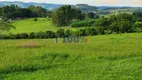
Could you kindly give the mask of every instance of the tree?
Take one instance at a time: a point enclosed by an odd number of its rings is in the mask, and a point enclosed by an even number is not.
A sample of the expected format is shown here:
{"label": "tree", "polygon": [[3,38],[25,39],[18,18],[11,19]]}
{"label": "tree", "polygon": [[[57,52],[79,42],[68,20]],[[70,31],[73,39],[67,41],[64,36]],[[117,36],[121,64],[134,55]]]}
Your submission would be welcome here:
{"label": "tree", "polygon": [[47,38],[55,38],[55,33],[52,31],[46,31],[47,35]]}
{"label": "tree", "polygon": [[58,29],[56,33],[57,37],[65,37],[64,29]]}
{"label": "tree", "polygon": [[65,36],[68,37],[72,35],[72,31],[70,30],[66,30],[65,32]]}
{"label": "tree", "polygon": [[142,31],[142,23],[135,23],[134,26],[135,29],[138,30]]}
{"label": "tree", "polygon": [[136,22],[132,20],[134,19],[133,18],[131,14],[123,13],[124,14],[120,14],[115,17],[117,17],[117,21],[125,21]]}
{"label": "tree", "polygon": [[8,32],[11,30],[9,29],[13,29],[11,28],[16,29],[14,26],[9,24],[5,22],[0,22],[0,37],[2,38],[3,31],[4,33],[5,31]]}
{"label": "tree", "polygon": [[16,5],[9,5],[11,6],[6,6],[2,7],[2,14],[3,18],[8,18],[8,19],[12,18],[13,15],[12,15],[19,7]]}
{"label": "tree", "polygon": [[93,12],[89,12],[88,14],[88,18],[89,18],[93,19],[95,15]]}
{"label": "tree", "polygon": [[142,20],[142,12],[135,12],[131,15],[133,15],[133,19],[136,21],[141,22]]}
{"label": "tree", "polygon": [[72,19],[73,19],[72,15],[73,17],[71,7],[70,5],[66,6],[67,5],[60,7],[57,12],[58,22],[58,24],[62,26],[63,25],[64,26],[70,24]]}
{"label": "tree", "polygon": [[82,20],[85,18],[85,14],[81,13],[82,12],[73,8],[72,9],[70,5],[63,5],[65,6],[61,6],[58,10],[53,12],[52,15],[52,19],[53,23],[59,26],[65,26],[70,24],[73,19],[77,19]]}
{"label": "tree", "polygon": [[11,14],[13,16],[10,18],[14,19],[21,18],[28,18],[32,17],[32,12],[29,10],[25,8],[20,8]]}
{"label": "tree", "polygon": [[54,11],[51,16],[52,18],[52,20],[53,24],[59,25],[58,24],[58,20],[57,13],[58,12]]}
{"label": "tree", "polygon": [[2,15],[2,8],[0,6],[0,19]]}
{"label": "tree", "polygon": [[109,26],[110,23],[108,18],[102,18],[98,20],[97,20],[95,24],[93,25],[98,26]]}
{"label": "tree", "polygon": [[80,20],[84,20],[86,17],[84,12],[83,14],[80,10],[76,9],[73,9],[74,17],[74,19]]}
{"label": "tree", "polygon": [[121,33],[128,32],[132,32],[133,31],[133,27],[131,22],[129,21],[118,21],[120,22],[115,22],[113,23],[109,26],[112,33],[113,32],[118,32],[116,33],[123,32]]}
{"label": "tree", "polygon": [[32,17],[47,17],[47,10],[46,9],[39,6],[35,6],[31,5],[32,6],[28,7],[28,11],[29,9],[32,13]]}
{"label": "tree", "polygon": [[52,11],[47,11],[47,15],[49,19],[50,18],[52,17]]}
{"label": "tree", "polygon": [[29,39],[34,39],[35,37],[35,33],[33,32],[32,31],[29,35]]}
{"label": "tree", "polygon": [[94,18],[95,19],[99,19],[101,17],[99,15],[95,15]]}

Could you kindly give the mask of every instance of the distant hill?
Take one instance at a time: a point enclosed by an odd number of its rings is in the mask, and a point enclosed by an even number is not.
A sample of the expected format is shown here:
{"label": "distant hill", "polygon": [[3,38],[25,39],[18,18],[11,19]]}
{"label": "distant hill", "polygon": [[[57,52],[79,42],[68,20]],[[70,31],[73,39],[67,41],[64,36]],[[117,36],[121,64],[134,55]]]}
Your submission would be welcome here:
{"label": "distant hill", "polygon": [[137,7],[125,6],[98,6],[96,7],[100,10],[113,9],[131,9],[129,8],[141,9],[142,7]]}
{"label": "distant hill", "polygon": [[74,6],[84,12],[95,11],[97,11],[99,9],[95,6],[91,6],[87,4],[77,4]]}
{"label": "distant hill", "polygon": [[[65,4],[56,4],[42,3],[31,2],[27,3],[18,1],[10,2],[12,1],[0,1],[0,7],[13,4],[17,5],[21,7],[26,8],[30,6],[31,5],[37,6],[41,6],[47,9],[48,10],[53,10],[58,8],[63,5],[67,5]],[[71,5],[74,7],[79,9],[84,12],[94,11],[101,10],[106,10],[110,9],[108,10],[113,9],[123,9],[130,8],[128,9],[132,8],[137,10],[140,11],[139,9],[142,9],[142,7],[136,7],[122,6],[91,6],[87,4],[78,4],[74,5]]]}
{"label": "distant hill", "polygon": [[[43,3],[39,3],[31,2],[27,3],[18,1],[10,2],[12,1],[1,1],[0,3],[0,7],[13,4],[17,5],[21,7],[26,8],[30,6],[31,5],[37,6],[41,6],[47,9],[48,10],[53,10],[58,8],[63,5],[66,5],[64,4],[53,4]],[[79,4],[75,5],[72,5],[72,6],[77,8],[84,12],[93,11],[97,9],[97,7],[88,5],[86,4]]]}
{"label": "distant hill", "polygon": [[52,4],[42,3],[38,3],[32,2],[26,3],[18,1],[11,2],[7,1],[1,1],[0,3],[0,7],[13,4],[17,5],[21,7],[26,8],[30,6],[31,5],[37,6],[41,6],[49,10],[52,10],[58,8],[64,4]]}

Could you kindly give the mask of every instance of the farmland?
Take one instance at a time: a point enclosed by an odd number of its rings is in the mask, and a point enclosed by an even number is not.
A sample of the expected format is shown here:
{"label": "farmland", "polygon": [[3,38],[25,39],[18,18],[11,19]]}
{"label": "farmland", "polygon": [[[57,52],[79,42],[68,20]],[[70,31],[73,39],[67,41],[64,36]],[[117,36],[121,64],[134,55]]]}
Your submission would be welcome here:
{"label": "farmland", "polygon": [[46,18],[37,18],[37,22],[34,21],[34,18],[29,18],[31,19],[17,20],[10,23],[10,24],[16,27],[16,30],[12,29],[11,30],[10,32],[15,34],[20,33],[26,33],[35,32],[44,31],[42,32],[47,31],[57,31],[57,29],[68,29],[75,30],[78,28],[72,28],[69,26],[64,26],[60,27],[62,26],[59,27],[54,25],[51,20],[50,20]]}
{"label": "farmland", "polygon": [[34,20],[34,18],[30,18],[32,19],[18,20],[11,23],[11,24],[15,26],[16,28],[16,30],[13,30],[10,32],[15,33],[23,33],[21,32],[26,33],[34,32],[43,31],[52,30],[56,30],[57,27],[52,24],[52,21],[45,18],[38,18],[36,23]]}
{"label": "farmland", "polygon": [[[0,80],[33,80],[31,79],[38,80],[69,80],[67,79],[74,80],[86,80],[107,79],[105,80],[114,79],[125,79],[123,80],[130,79],[142,79],[142,43],[141,38],[142,40],[142,34],[140,33],[133,33],[129,34],[125,33],[127,34],[122,34],[100,35],[91,37],[91,42],[90,44],[86,43],[78,44],[79,43],[74,43],[68,44],[70,43],[62,44],[55,44],[54,41],[56,39],[38,39],[30,40],[26,39],[22,40],[1,40],[0,47]],[[26,46],[22,46],[24,45],[22,44],[31,45],[26,43],[31,43],[31,41],[33,41],[35,45],[30,47]],[[36,46],[38,47],[33,47]]]}
{"label": "farmland", "polygon": [[142,12],[136,12],[141,10],[141,8],[109,7],[99,7],[103,9],[99,9],[95,6],[90,6],[87,4],[78,4],[76,7],[71,5],[64,5],[54,10],[48,10],[42,6],[33,5],[32,4],[26,7],[21,7],[17,5],[9,5],[0,7],[0,69],[0,80],[141,80],[142,78],[142,16]]}

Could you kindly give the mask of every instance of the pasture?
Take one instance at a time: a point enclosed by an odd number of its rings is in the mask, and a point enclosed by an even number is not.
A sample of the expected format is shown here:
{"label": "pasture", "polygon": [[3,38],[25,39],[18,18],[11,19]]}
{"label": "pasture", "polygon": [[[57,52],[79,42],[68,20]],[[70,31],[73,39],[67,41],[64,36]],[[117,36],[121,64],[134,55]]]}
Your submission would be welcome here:
{"label": "pasture", "polygon": [[129,34],[125,33],[127,34],[122,34],[100,35],[91,37],[91,41],[90,44],[86,43],[82,43],[80,44],[76,43],[56,44],[54,42],[55,39],[35,39],[31,40],[27,39],[21,40],[0,40],[0,80],[98,80],[96,79],[104,80],[102,79],[109,80],[125,80],[132,79],[130,80],[142,79],[142,33],[133,33]]}
{"label": "pasture", "polygon": [[10,33],[16,34],[19,33],[25,33],[38,32],[43,31],[41,32],[48,31],[57,31],[57,29],[64,29],[67,30],[68,29],[75,30],[79,28],[72,28],[69,26],[63,26],[61,27],[60,25],[60,27],[53,24],[52,21],[46,18],[37,18],[37,20],[35,23],[34,18],[29,18],[31,19],[18,20],[11,22],[11,26],[12,25],[16,27],[16,30],[12,29],[11,29]]}

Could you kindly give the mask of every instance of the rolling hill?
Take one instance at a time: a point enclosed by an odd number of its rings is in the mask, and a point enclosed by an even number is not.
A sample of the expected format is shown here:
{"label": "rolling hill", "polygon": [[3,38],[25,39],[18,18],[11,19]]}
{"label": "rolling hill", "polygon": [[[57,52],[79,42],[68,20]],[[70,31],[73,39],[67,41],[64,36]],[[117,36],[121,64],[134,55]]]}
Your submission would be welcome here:
{"label": "rolling hill", "polygon": [[16,28],[16,30],[11,30],[12,33],[26,33],[24,32],[28,33],[33,32],[44,31],[51,30],[55,30],[58,28],[52,24],[52,21],[45,18],[38,18],[37,22],[35,22],[33,18],[29,18],[31,19],[19,20],[15,21],[10,24],[14,25]]}
{"label": "rolling hill", "polygon": [[47,9],[48,10],[52,10],[58,8],[64,4],[54,4],[40,3],[31,2],[27,3],[18,1],[10,2],[12,1],[1,1],[0,3],[0,7],[13,4],[17,5],[21,7],[26,8],[30,6],[31,5],[37,6],[41,6]]}
{"label": "rolling hill", "polygon": [[28,33],[32,32],[47,31],[56,31],[58,29],[69,29],[76,30],[76,28],[71,28],[70,26],[66,26],[60,27],[53,25],[52,21],[46,18],[36,18],[38,19],[36,23],[34,20],[34,18],[28,18],[30,19],[18,20],[14,21],[10,23],[12,25],[16,27],[16,30],[12,29],[10,32],[15,34],[18,33]]}

